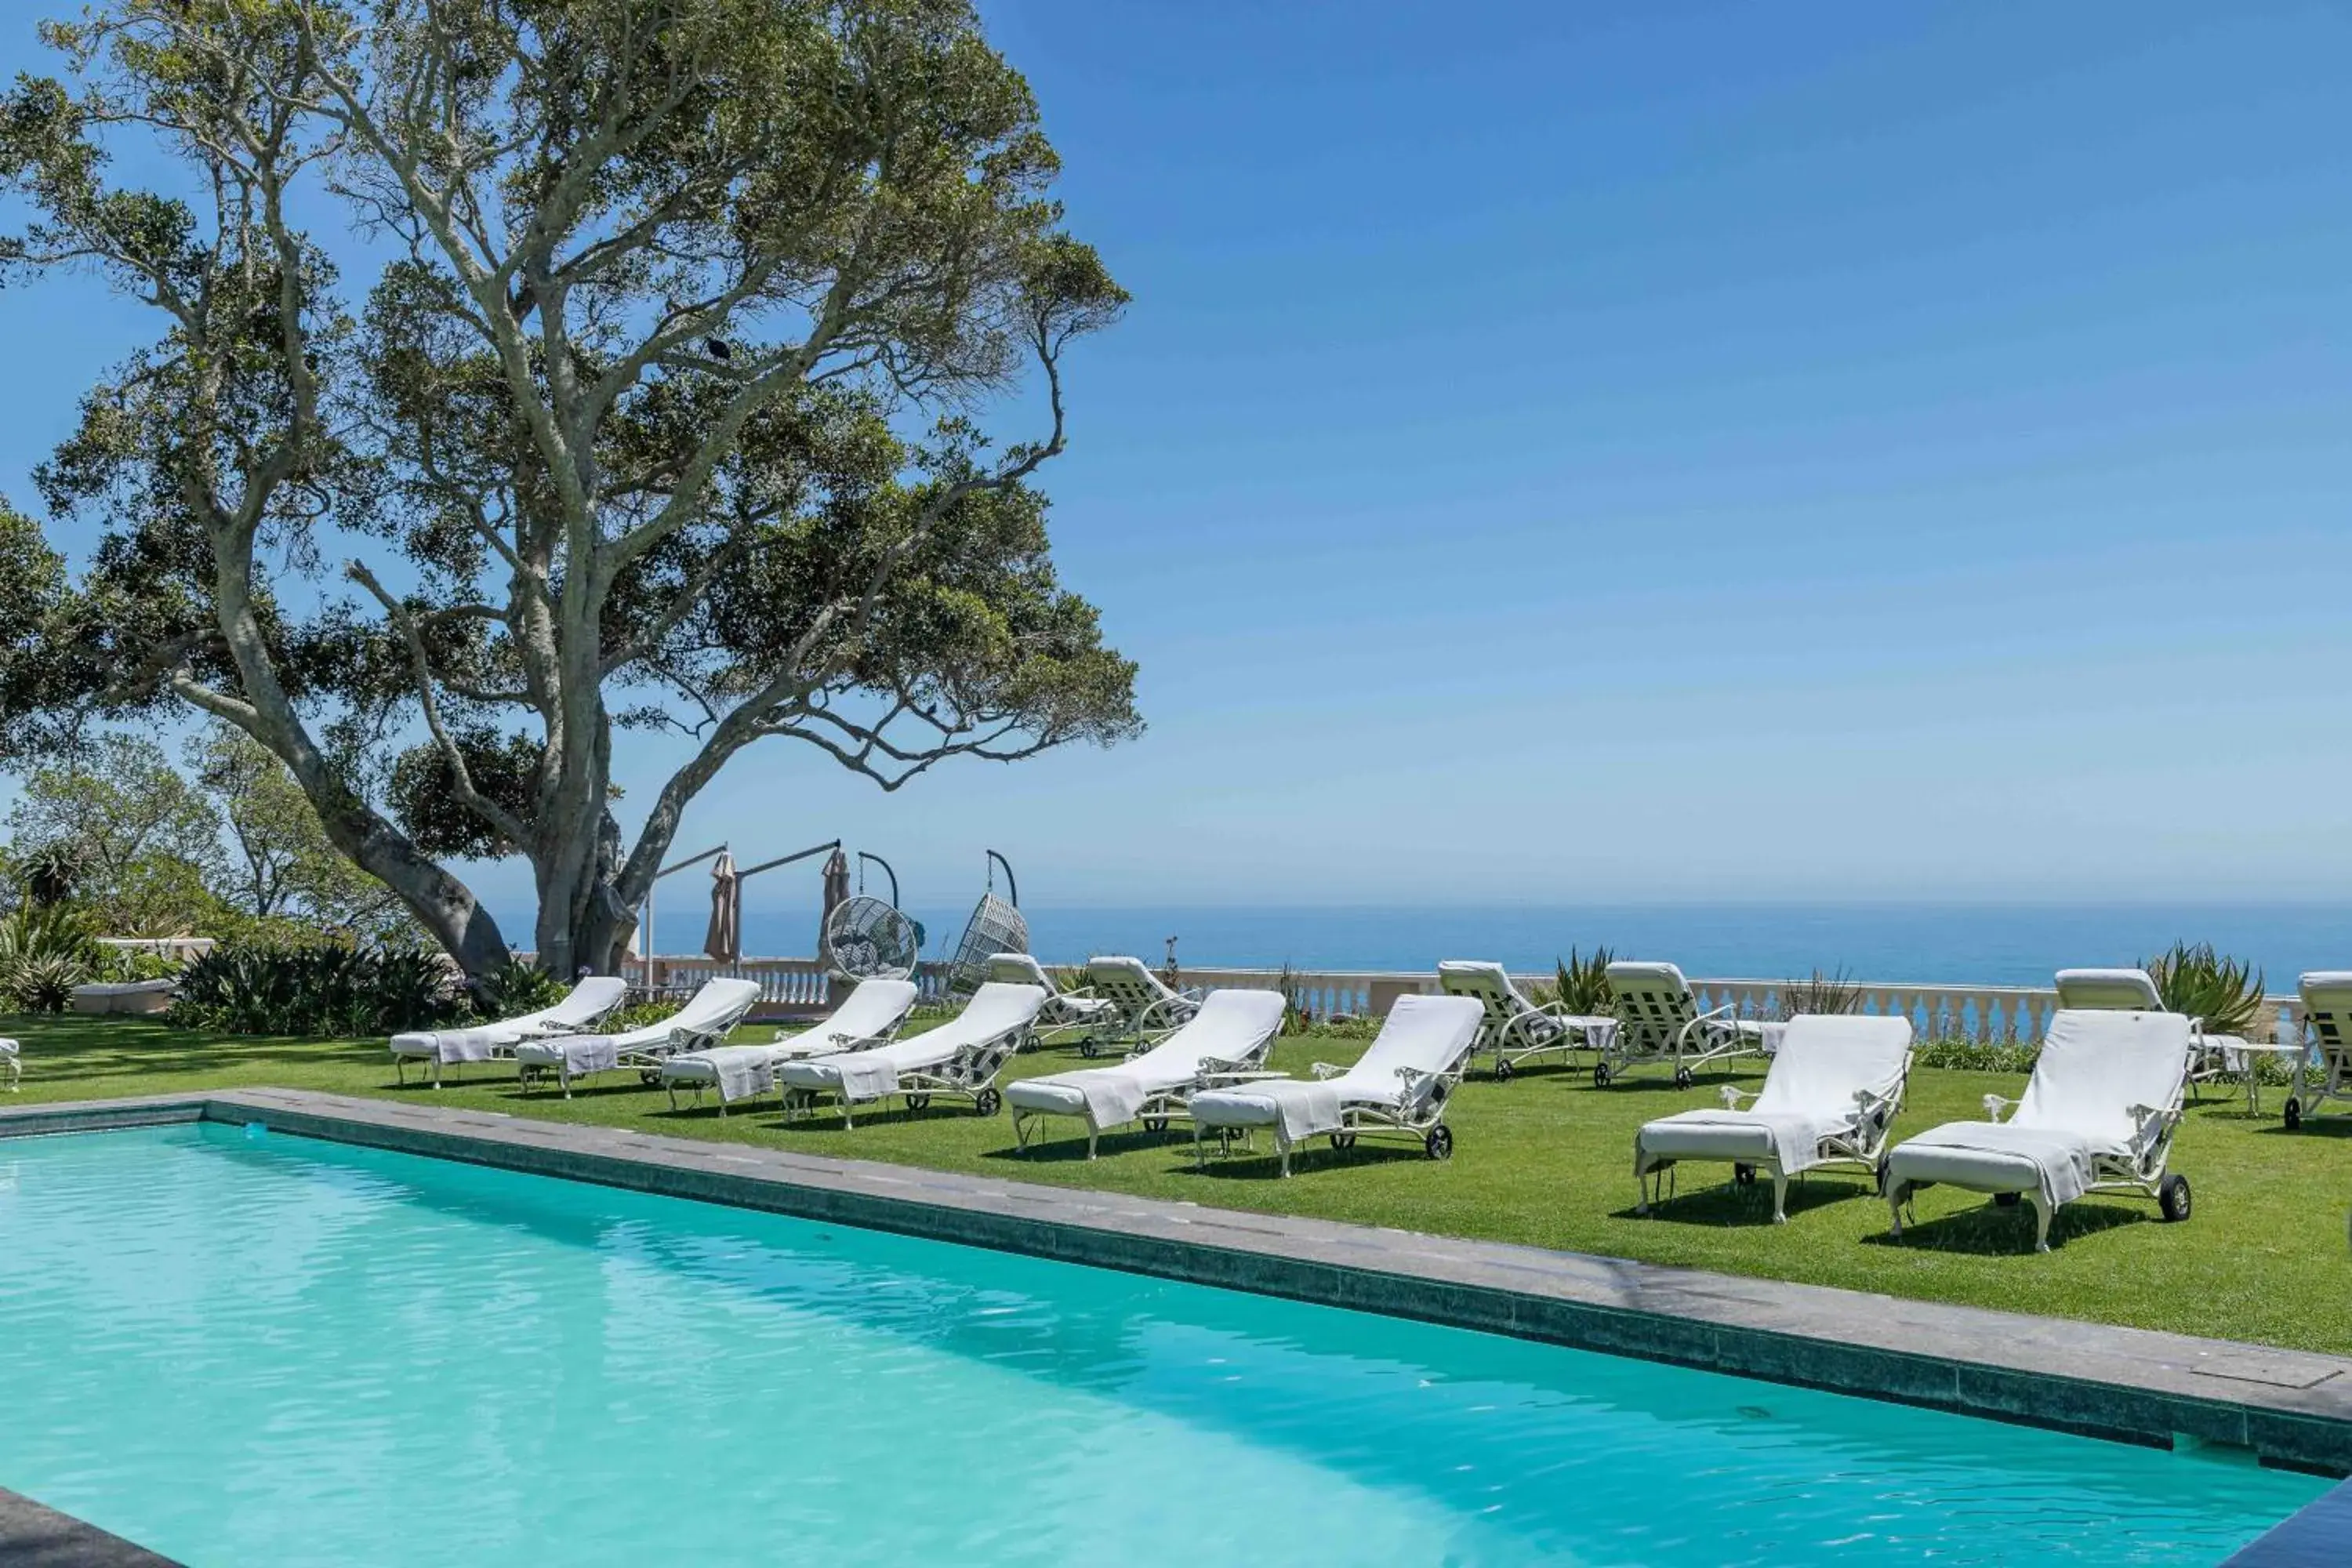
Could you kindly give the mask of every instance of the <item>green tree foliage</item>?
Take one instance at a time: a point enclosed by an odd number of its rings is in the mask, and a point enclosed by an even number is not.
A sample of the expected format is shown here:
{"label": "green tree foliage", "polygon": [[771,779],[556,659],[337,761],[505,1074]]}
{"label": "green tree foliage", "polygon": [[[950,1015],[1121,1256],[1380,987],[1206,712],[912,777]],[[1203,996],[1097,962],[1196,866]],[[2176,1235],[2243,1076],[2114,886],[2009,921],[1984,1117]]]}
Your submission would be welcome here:
{"label": "green tree foliage", "polygon": [[278,758],[239,730],[216,725],[190,742],[186,759],[190,773],[216,803],[226,830],[213,874],[213,889],[226,903],[258,920],[289,917],[374,938],[415,937],[415,928],[391,890],[336,850],[297,783]]}
{"label": "green tree foliage", "polygon": [[12,852],[23,881],[37,880],[33,868],[59,863],[72,866],[72,893],[109,935],[183,933],[212,922],[220,907],[208,886],[218,864],[222,818],[214,802],[178,771],[161,746],[145,737],[108,732],[85,741],[59,758],[28,770],[7,819]]}
{"label": "green tree foliage", "polygon": [[[1094,609],[1058,583],[1034,476],[1065,447],[1065,351],[1116,318],[1127,299],[1049,195],[1058,166],[1026,82],[986,43],[968,0],[105,0],[47,30],[67,79],[23,79],[0,104],[0,170],[33,218],[0,252],[5,273],[89,268],[157,313],[159,334],[84,396],[79,426],[37,477],[52,512],[99,525],[90,567],[69,579],[38,533],[0,523],[21,638],[0,666],[0,715],[26,736],[70,735],[81,718],[201,710],[240,730],[284,765],[335,848],[383,884],[474,974],[503,961],[504,941],[446,857],[519,852],[532,865],[541,905],[536,949],[555,973],[613,963],[688,805],[730,760],[762,739],[796,740],[894,789],[953,756],[1002,760],[1134,733],[1133,667],[1104,645]],[[610,809],[616,731],[669,730],[685,753],[628,844]],[[1005,443],[977,415],[1027,375],[1034,432]],[[108,152],[135,142],[175,164],[158,190],[116,181]],[[383,241],[348,280],[305,222],[330,235],[357,223]]]}

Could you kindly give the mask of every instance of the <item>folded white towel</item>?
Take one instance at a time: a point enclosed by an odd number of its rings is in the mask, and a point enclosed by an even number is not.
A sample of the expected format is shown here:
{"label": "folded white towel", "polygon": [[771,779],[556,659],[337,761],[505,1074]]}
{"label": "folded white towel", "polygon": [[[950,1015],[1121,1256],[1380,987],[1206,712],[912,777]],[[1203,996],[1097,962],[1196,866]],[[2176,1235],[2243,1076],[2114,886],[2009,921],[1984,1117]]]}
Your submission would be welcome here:
{"label": "folded white towel", "polygon": [[1948,1166],[1952,1157],[1978,1153],[1994,1156],[1993,1165],[2020,1159],[2032,1162],[2037,1170],[2041,1194],[2052,1209],[2083,1196],[2095,1178],[2094,1146],[2088,1139],[2059,1129],[1978,1121],[1944,1124],[1914,1137],[1896,1148],[1890,1157],[1892,1173],[1900,1182],[1910,1163],[1905,1157],[1915,1150]]}

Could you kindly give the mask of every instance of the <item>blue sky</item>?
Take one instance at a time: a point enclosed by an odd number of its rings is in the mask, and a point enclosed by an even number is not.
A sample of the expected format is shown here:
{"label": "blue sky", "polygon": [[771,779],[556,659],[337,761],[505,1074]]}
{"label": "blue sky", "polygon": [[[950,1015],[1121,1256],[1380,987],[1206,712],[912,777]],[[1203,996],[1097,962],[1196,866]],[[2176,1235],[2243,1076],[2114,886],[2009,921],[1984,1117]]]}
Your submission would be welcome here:
{"label": "blue sky", "polygon": [[[1117,750],[942,770],[892,796],[782,746],[744,758],[695,808],[681,849],[728,837],[750,859],[839,835],[892,858],[915,903],[958,904],[978,888],[983,844],[1011,855],[1033,903],[2336,897],[2352,881],[2351,664],[2352,182],[2343,79],[2352,18],[2332,5],[1251,5],[993,0],[992,35],[1034,81],[1064,162],[1069,217],[1137,296],[1130,318],[1072,366],[1072,450],[1050,473],[1058,560],[1141,668],[1148,735]],[[18,371],[0,391],[0,489],[29,505],[28,469],[64,430],[72,396],[142,325],[89,289],[0,293]],[[646,799],[671,754],[633,740],[621,778]],[[520,916],[528,879],[485,868],[479,885]],[[758,896],[797,905],[812,891],[789,872]],[[33,62],[28,23],[10,22],[10,65]]]}

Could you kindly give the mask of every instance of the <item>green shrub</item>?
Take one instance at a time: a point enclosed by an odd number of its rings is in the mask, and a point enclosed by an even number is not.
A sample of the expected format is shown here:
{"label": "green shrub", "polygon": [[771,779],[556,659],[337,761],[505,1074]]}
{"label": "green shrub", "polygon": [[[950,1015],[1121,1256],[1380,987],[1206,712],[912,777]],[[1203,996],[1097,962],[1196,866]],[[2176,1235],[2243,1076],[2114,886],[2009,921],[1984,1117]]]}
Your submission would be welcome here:
{"label": "green shrub", "polygon": [[2211,944],[2176,943],[2168,952],[2142,963],[2155,983],[2166,1009],[2202,1019],[2208,1033],[2246,1037],[2253,1035],[2263,1013],[2264,975],[2246,963],[2219,954]]}
{"label": "green shrub", "polygon": [[421,948],[357,948],[328,941],[295,946],[221,946],[186,967],[171,1016],[173,1023],[235,1034],[369,1037],[439,1025],[462,1017],[466,1010],[453,971],[442,954]]}
{"label": "green shrub", "polygon": [[2021,1075],[2031,1073],[2039,1049],[2039,1042],[1981,1042],[1963,1037],[1933,1039],[1918,1046],[1915,1052],[1915,1067]]}
{"label": "green shrub", "polygon": [[1613,994],[1606,973],[1612,955],[1609,948],[1597,946],[1589,958],[1581,956],[1574,947],[1566,962],[1556,961],[1556,982],[1548,994],[1530,998],[1540,1003],[1559,1001],[1569,1014],[1584,1016],[1607,1016],[1613,1012]]}
{"label": "green shrub", "polygon": [[1829,975],[1816,968],[1808,980],[1785,980],[1779,991],[1780,1015],[1785,1020],[1802,1015],[1843,1015],[1859,1012],[1863,999],[1862,986],[1848,979],[1843,968]]}
{"label": "green shrub", "polygon": [[476,1010],[488,1019],[499,1019],[538,1011],[555,1005],[571,989],[561,978],[534,963],[509,956],[502,964],[469,983]]}
{"label": "green shrub", "polygon": [[0,922],[0,1002],[12,1011],[61,1013],[69,1003],[72,988],[97,978],[107,960],[107,952],[95,942],[80,911],[67,904],[38,905],[27,899]]}

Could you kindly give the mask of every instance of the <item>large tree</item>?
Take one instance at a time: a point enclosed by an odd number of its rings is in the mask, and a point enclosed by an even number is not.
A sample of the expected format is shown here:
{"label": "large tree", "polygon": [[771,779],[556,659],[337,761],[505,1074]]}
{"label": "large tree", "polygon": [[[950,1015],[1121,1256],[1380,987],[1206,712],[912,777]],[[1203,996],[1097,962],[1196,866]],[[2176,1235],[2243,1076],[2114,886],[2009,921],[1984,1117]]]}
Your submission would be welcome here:
{"label": "large tree", "polygon": [[[967,0],[102,0],[79,21],[48,26],[68,80],[24,79],[0,107],[0,166],[37,216],[0,258],[12,271],[85,266],[160,313],[160,335],[86,396],[78,430],[37,477],[52,512],[101,525],[89,569],[32,589],[39,636],[9,651],[0,689],[23,712],[200,710],[244,731],[287,766],[337,848],[388,887],[473,972],[504,955],[500,933],[446,859],[520,853],[535,868],[541,959],[556,971],[612,963],[689,802],[730,760],[763,737],[796,739],[893,789],[950,756],[1005,759],[1134,732],[1133,666],[1103,646],[1094,609],[1056,584],[1033,475],[1064,448],[1064,350],[1115,318],[1127,299],[1048,195],[1057,166],[1026,82],[985,42]],[[616,730],[674,730],[688,743],[627,843],[610,808]],[[152,191],[114,183],[108,155],[133,137],[169,156],[176,174]],[[983,433],[982,405],[1025,386],[1030,437],[1007,445]]]}

